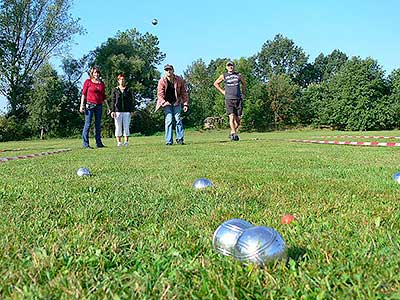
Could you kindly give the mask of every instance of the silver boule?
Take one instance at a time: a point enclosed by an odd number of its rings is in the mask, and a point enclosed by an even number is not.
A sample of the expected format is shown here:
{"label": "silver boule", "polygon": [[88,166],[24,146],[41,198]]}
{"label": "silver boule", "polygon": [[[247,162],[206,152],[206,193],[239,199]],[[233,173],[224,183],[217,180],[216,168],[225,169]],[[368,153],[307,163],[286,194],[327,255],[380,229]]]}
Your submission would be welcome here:
{"label": "silver boule", "polygon": [[233,255],[234,249],[237,242],[239,238],[243,233],[247,229],[253,227],[253,225],[247,221],[240,219],[232,219],[223,223],[218,227],[214,233],[213,238],[213,245],[214,249],[224,255]]}
{"label": "silver boule", "polygon": [[85,167],[82,167],[77,170],[77,175],[80,176],[89,176],[91,175],[89,169]]}
{"label": "silver boule", "polygon": [[234,249],[234,257],[239,260],[245,262],[254,263],[262,266],[279,259],[286,259],[287,249],[285,242],[279,233],[273,228],[262,226],[247,228],[239,238]]}
{"label": "silver boule", "polygon": [[400,172],[395,173],[392,177],[392,179],[396,182],[400,184]]}
{"label": "silver boule", "polygon": [[209,179],[205,178],[199,178],[194,182],[193,187],[196,189],[201,189],[211,187],[213,187],[213,184]]}

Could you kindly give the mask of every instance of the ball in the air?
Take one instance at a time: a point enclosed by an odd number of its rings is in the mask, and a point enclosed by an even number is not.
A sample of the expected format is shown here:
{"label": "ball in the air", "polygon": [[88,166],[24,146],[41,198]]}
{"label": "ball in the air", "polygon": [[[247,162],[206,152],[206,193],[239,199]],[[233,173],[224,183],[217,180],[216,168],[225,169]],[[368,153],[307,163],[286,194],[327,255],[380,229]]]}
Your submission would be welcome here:
{"label": "ball in the air", "polygon": [[152,25],[154,25],[154,26],[158,24],[158,20],[157,19],[153,19],[152,21]]}

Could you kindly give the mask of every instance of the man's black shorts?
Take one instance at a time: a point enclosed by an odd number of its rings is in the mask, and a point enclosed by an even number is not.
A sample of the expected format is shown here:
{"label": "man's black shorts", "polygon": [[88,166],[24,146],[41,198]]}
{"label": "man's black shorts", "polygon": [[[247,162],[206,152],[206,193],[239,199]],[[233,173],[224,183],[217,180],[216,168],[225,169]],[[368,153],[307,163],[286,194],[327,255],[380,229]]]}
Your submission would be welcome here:
{"label": "man's black shorts", "polygon": [[233,114],[237,116],[241,116],[242,115],[243,103],[242,99],[226,99],[225,101],[226,111],[228,115]]}

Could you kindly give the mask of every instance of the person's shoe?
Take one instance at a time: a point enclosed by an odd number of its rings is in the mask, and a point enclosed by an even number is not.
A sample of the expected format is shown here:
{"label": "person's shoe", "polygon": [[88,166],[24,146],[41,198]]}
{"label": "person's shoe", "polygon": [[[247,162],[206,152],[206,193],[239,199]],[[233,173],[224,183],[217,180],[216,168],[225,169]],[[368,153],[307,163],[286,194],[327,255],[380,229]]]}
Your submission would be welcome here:
{"label": "person's shoe", "polygon": [[92,149],[94,148],[88,145],[87,146],[83,146],[84,149]]}
{"label": "person's shoe", "polygon": [[184,140],[182,139],[176,139],[176,143],[180,145],[184,145]]}
{"label": "person's shoe", "polygon": [[167,147],[168,146],[172,145],[172,143],[166,143]]}
{"label": "person's shoe", "polygon": [[117,145],[117,147],[121,147],[122,146],[122,142],[118,142]]}
{"label": "person's shoe", "polygon": [[234,141],[234,134],[230,133],[229,135],[229,139],[230,141]]}
{"label": "person's shoe", "polygon": [[126,141],[124,144],[125,147],[128,147],[129,145],[128,141],[127,143]]}
{"label": "person's shoe", "polygon": [[99,145],[97,145],[97,148],[105,148],[105,145],[103,144]]}
{"label": "person's shoe", "polygon": [[234,134],[233,139],[235,141],[239,141],[239,136],[236,134]]}

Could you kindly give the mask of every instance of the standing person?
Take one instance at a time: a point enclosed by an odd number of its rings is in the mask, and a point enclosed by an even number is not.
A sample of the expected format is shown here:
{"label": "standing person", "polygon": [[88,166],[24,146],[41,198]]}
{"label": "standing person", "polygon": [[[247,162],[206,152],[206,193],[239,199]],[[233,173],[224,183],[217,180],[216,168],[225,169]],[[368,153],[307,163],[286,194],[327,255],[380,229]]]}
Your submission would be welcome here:
{"label": "standing person", "polygon": [[184,130],[181,117],[181,106],[183,103],[183,111],[187,112],[189,107],[188,102],[188,95],[186,90],[184,81],[181,77],[174,74],[174,69],[172,65],[168,64],[164,66],[165,76],[160,79],[158,83],[157,94],[157,101],[156,110],[163,106],[165,117],[165,137],[166,145],[173,145],[173,118],[175,119],[176,125],[176,140],[177,144],[184,145]]}
{"label": "standing person", "polygon": [[81,101],[80,108],[80,112],[84,113],[85,117],[85,122],[82,134],[83,144],[83,148],[91,148],[89,144],[89,132],[93,116],[94,114],[95,120],[95,139],[97,148],[105,147],[101,139],[101,125],[102,107],[104,102],[107,106],[107,112],[109,113],[110,109],[107,102],[105,92],[105,86],[101,79],[101,73],[99,67],[92,67],[89,73],[89,78],[85,81],[83,85]]}
{"label": "standing person", "polygon": [[123,130],[124,136],[124,146],[129,146],[130,124],[132,114],[133,116],[134,104],[133,95],[129,88],[126,85],[125,79],[124,75],[120,74],[117,76],[118,82],[118,86],[112,90],[112,98],[111,117],[113,117],[115,121],[115,134],[117,142],[118,147],[122,146],[122,141],[121,139]]}
{"label": "standing person", "polygon": [[[230,133],[228,138],[232,141],[239,141],[238,130],[240,124],[242,113],[243,106],[243,102],[246,86],[245,82],[240,73],[236,72],[234,63],[232,61],[228,61],[226,64],[227,73],[221,74],[218,78],[214,83],[214,85],[225,97],[225,101],[226,111],[229,117]],[[224,86],[225,90],[221,88],[220,83],[224,82]]]}

